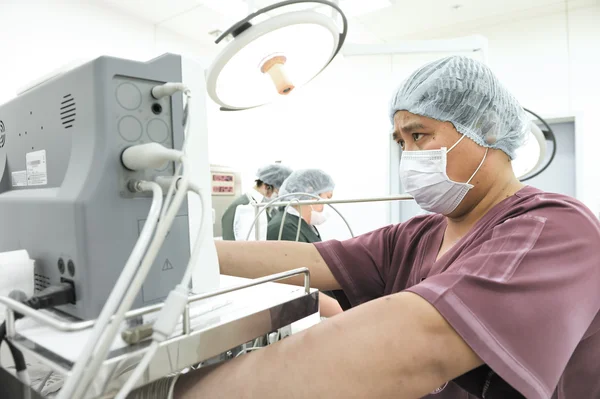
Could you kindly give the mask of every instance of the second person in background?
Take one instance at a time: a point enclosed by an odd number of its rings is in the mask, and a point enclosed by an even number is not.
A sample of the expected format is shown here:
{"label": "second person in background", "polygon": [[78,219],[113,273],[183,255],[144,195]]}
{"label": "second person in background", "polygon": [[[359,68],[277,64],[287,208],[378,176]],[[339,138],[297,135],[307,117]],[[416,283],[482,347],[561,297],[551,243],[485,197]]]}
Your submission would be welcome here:
{"label": "second person in background", "polygon": [[[316,226],[326,222],[325,205],[307,205],[301,206],[291,205],[286,208],[285,212],[278,212],[268,223],[267,240],[274,240],[295,241],[309,243],[320,242],[322,240]],[[302,195],[303,193],[315,195],[324,199],[332,198],[335,184],[331,176],[319,169],[305,169],[295,171],[283,182],[279,193],[282,201],[307,200],[313,200],[318,199],[307,195]]]}
{"label": "second person in background", "polygon": [[[245,241],[250,233],[249,240],[256,240],[254,223],[255,215],[255,208],[251,203],[259,203],[267,201],[277,196],[279,189],[286,178],[292,173],[292,169],[279,163],[275,163],[263,167],[258,170],[256,176],[255,185],[253,189],[236,199],[228,208],[225,212],[222,218],[223,240],[238,241]],[[270,211],[262,214],[258,222],[260,240],[265,240],[268,220],[270,219]]]}
{"label": "second person in background", "polygon": [[[268,224],[267,233],[267,240],[274,240],[295,241],[307,243],[322,242],[321,237],[316,227],[326,221],[325,205],[307,205],[301,206],[291,205],[281,212],[277,212]],[[285,180],[278,192],[283,201],[304,200],[313,200],[318,199],[301,193],[316,195],[324,199],[332,199],[335,184],[331,176],[319,169],[305,169],[295,171]],[[320,296],[320,311],[322,316],[329,317],[342,312],[340,305],[335,299],[333,292],[322,292],[327,295]]]}

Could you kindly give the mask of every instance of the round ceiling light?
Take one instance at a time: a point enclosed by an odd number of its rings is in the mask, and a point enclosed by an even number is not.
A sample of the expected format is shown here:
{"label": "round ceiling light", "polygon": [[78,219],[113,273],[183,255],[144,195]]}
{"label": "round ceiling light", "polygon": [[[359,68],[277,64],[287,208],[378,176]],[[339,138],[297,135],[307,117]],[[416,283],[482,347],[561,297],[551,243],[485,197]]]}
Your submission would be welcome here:
{"label": "round ceiling light", "polygon": [[[207,91],[212,100],[221,106],[221,110],[241,110],[255,107],[271,102],[280,97],[288,95],[317,76],[331,61],[338,53],[344,42],[347,30],[347,21],[338,6],[325,0],[317,1],[292,0],[276,4],[260,10],[235,24],[217,39],[217,43],[228,34],[232,34],[234,38],[213,61],[207,72]],[[342,16],[343,32],[339,32],[337,25],[333,19],[319,12],[308,10],[288,12],[274,16],[253,26],[250,21],[257,16],[273,9],[293,4],[313,2],[330,6]]]}

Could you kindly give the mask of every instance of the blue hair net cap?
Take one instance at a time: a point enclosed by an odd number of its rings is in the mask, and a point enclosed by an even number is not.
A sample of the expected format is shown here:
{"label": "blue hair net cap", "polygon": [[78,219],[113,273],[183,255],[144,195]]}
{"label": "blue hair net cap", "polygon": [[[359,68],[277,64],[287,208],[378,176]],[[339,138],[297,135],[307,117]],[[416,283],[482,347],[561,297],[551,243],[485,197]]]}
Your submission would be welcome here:
{"label": "blue hair net cap", "polygon": [[530,122],[525,112],[516,99],[498,80],[489,68],[482,63],[464,56],[451,56],[424,65],[405,80],[396,91],[391,100],[389,116],[393,126],[395,113],[401,110],[445,122],[451,122],[459,133],[465,135],[478,144],[485,147],[500,149],[513,159],[517,148],[524,142]]}
{"label": "blue hair net cap", "polygon": [[258,179],[267,184],[279,189],[283,183],[292,173],[292,169],[284,165],[280,164],[270,164],[259,169],[256,175]]}
{"label": "blue hair net cap", "polygon": [[[279,193],[280,197],[284,195],[296,193],[307,193],[317,195],[334,190],[335,184],[330,175],[319,169],[304,169],[295,171],[287,178],[281,187]],[[299,195],[295,196],[291,195],[284,198],[287,201],[295,199],[304,200],[315,199],[310,197]]]}

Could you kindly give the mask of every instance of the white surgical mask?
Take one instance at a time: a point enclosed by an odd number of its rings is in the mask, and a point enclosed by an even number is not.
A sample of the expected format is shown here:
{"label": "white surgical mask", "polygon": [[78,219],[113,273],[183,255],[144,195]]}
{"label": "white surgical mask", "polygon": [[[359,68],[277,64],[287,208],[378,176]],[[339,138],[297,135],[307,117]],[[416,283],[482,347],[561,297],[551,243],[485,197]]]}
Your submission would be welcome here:
{"label": "white surgical mask", "polygon": [[411,194],[420,207],[427,211],[446,215],[452,213],[462,201],[470,189],[474,187],[470,182],[482,166],[488,153],[487,149],[481,162],[469,180],[465,183],[453,182],[446,174],[447,160],[447,154],[465,137],[464,135],[448,150],[444,147],[438,150],[403,151],[400,166],[400,179],[407,193]]}
{"label": "white surgical mask", "polygon": [[311,225],[320,225],[326,222],[328,218],[328,215],[324,210],[320,212],[313,209],[311,211]]}

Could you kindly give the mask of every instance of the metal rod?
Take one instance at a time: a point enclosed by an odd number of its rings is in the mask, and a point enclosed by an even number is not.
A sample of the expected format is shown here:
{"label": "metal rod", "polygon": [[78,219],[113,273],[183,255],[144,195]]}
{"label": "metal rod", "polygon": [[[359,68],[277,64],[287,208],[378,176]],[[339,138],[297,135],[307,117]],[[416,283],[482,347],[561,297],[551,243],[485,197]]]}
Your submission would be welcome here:
{"label": "metal rod", "polygon": [[[256,223],[254,224],[255,230],[255,239],[256,241],[260,241],[260,223]],[[258,207],[255,207],[255,219],[258,219],[259,209]]]}
{"label": "metal rod", "polygon": [[382,197],[378,197],[354,199],[330,199],[314,200],[292,201],[286,201],[270,203],[260,203],[252,204],[256,207],[276,207],[285,206],[289,204],[300,205],[330,204],[359,203],[392,201],[413,200],[413,197],[407,194],[402,194],[400,195],[395,195]]}
{"label": "metal rod", "polygon": [[12,312],[7,306],[6,311],[6,316],[5,320],[6,324],[6,336],[10,338],[14,337],[15,333],[15,317],[14,312]]}
{"label": "metal rod", "polygon": [[[307,284],[310,288],[310,272],[308,268],[300,268],[272,275],[252,280],[249,282],[238,286],[234,286],[202,294],[193,295],[188,298],[188,304],[199,300],[205,299],[239,290],[270,282],[272,282],[288,278],[301,274],[305,274],[305,288]],[[306,294],[311,293],[307,289]]]}
{"label": "metal rod", "polygon": [[[22,314],[50,327],[63,332],[70,332],[81,331],[94,325],[95,320],[79,322],[65,322],[51,316],[43,312],[33,309],[22,303],[8,297],[0,296],[0,302],[6,306],[7,310],[7,332],[9,332],[11,327],[14,332],[14,312]],[[305,275],[304,285],[310,287],[310,271],[306,268],[300,268],[256,279],[244,284],[230,287],[207,293],[194,295],[188,297],[188,304],[201,300],[266,283],[280,280],[292,277],[301,274]],[[141,308],[126,312],[125,318],[128,319],[159,311],[163,307],[162,303]],[[305,293],[309,294],[311,290],[307,289]]]}
{"label": "metal rod", "polygon": [[189,305],[188,303],[185,307],[183,315],[183,334],[187,336],[190,332],[190,318]]}

